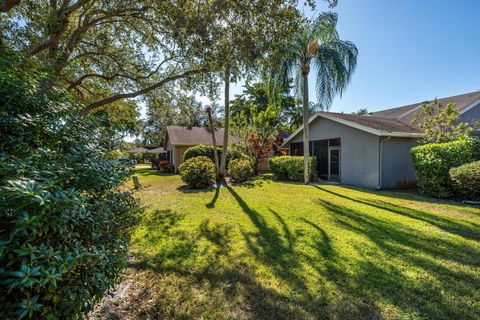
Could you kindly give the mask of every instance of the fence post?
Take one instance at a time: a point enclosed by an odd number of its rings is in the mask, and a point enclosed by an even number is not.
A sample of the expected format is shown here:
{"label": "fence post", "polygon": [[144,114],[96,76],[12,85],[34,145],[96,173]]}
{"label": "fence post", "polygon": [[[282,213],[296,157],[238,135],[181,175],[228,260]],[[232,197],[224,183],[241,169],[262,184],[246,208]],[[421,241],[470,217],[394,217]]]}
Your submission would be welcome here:
{"label": "fence post", "polygon": [[139,189],[141,186],[139,182],[138,176],[132,176],[133,181],[134,185],[135,190],[136,189]]}

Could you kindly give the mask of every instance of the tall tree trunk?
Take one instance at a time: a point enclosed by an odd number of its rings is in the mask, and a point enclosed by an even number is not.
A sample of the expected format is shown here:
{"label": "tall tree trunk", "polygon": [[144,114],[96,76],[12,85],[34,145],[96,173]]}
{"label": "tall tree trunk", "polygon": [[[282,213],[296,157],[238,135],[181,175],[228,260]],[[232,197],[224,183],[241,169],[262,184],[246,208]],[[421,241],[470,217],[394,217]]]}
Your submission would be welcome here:
{"label": "tall tree trunk", "polygon": [[310,182],[309,165],[309,107],[308,84],[308,69],[306,72],[302,72],[303,78],[303,132],[304,154],[304,181],[306,185]]}
{"label": "tall tree trunk", "polygon": [[230,78],[230,68],[226,66],[225,75],[225,86],[224,91],[225,97],[224,95],[225,100],[224,111],[224,128],[223,147],[220,168],[220,174],[224,179],[226,175],[226,168],[226,162],[228,150],[229,126],[229,100]]}
{"label": "tall tree trunk", "polygon": [[215,164],[216,180],[220,179],[219,178],[219,162],[217,148],[215,133],[215,130],[213,122],[212,111],[211,107],[210,106],[206,108],[211,134],[212,136],[212,142],[214,149],[214,160]]}

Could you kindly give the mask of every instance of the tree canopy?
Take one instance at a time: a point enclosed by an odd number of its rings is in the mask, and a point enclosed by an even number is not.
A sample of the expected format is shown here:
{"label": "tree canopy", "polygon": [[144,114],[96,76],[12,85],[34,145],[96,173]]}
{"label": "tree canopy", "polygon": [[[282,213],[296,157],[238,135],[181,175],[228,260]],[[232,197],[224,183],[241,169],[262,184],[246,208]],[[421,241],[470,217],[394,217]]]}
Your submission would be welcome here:
{"label": "tree canopy", "polygon": [[183,84],[188,88],[195,82],[195,90],[201,90],[216,77],[229,57],[246,65],[259,57],[266,59],[279,38],[293,29],[300,17],[294,0],[258,0],[239,3],[235,1],[186,1],[172,0],[164,1],[144,0],[138,1],[108,0],[57,0],[47,1],[25,0],[13,6],[0,20],[1,43],[6,47],[24,52],[26,56],[35,56],[46,64],[53,76],[48,85],[73,90],[85,104],[82,114],[119,100],[142,96],[171,82],[185,80]]}

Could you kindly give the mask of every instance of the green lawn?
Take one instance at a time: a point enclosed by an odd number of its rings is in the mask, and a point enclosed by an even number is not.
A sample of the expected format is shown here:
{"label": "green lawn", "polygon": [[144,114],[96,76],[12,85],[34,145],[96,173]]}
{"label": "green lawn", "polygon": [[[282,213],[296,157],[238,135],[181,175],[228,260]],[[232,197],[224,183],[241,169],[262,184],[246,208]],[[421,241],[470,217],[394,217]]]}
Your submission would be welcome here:
{"label": "green lawn", "polygon": [[306,186],[299,184],[273,181],[266,175],[250,185],[198,191],[184,189],[178,175],[157,175],[153,170],[139,169],[137,173],[144,188],[138,193],[147,211],[133,236],[132,255],[134,259],[130,273],[135,289],[126,312],[133,318],[180,319],[480,319],[480,210],[450,202],[438,201],[403,192],[378,192],[342,186]]}

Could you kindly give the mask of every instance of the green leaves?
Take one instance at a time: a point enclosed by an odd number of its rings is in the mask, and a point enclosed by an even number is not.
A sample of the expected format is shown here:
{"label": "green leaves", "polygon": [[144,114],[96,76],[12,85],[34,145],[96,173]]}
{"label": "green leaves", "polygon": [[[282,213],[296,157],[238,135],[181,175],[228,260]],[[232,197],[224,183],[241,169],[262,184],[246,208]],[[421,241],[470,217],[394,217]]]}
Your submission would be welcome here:
{"label": "green leaves", "polygon": [[77,318],[84,313],[113,285],[125,263],[129,242],[129,232],[135,223],[139,205],[129,192],[118,188],[130,174],[126,168],[104,158],[104,151],[100,146],[101,137],[91,121],[81,121],[72,118],[70,113],[77,107],[59,92],[51,92],[44,95],[38,94],[38,77],[28,68],[9,67],[8,72],[4,72],[0,66],[0,124],[0,151],[0,275],[0,319],[22,318],[41,319],[59,318],[64,319]]}
{"label": "green leaves", "polygon": [[467,163],[480,159],[480,140],[473,138],[468,138],[451,142],[443,143],[436,143],[428,144],[416,147],[411,150],[413,158],[414,166],[416,170],[421,191],[427,194],[440,198],[449,197],[455,194],[454,185],[449,174],[450,169],[461,165]]}
{"label": "green leaves", "polygon": [[22,318],[26,317],[28,314],[28,317],[32,317],[35,312],[39,310],[43,305],[39,303],[37,303],[39,296],[37,295],[30,299],[30,298],[23,299],[19,306],[19,317]]}
{"label": "green leaves", "polygon": [[[268,160],[268,164],[270,169],[274,175],[275,179],[283,179],[297,181],[303,181],[304,165],[304,160],[303,156],[276,156],[278,157],[273,157]],[[309,157],[309,164],[310,168],[309,172],[311,181],[315,176],[315,157]]]}
{"label": "green leaves", "polygon": [[193,188],[199,189],[209,187],[214,183],[215,179],[215,166],[212,160],[204,156],[198,156],[189,159],[184,162],[180,165],[180,173],[183,181]]}
{"label": "green leaves", "polygon": [[458,167],[450,169],[449,173],[452,180],[455,184],[455,188],[458,195],[466,199],[475,200],[480,200],[480,161],[476,161],[474,162],[468,163]]}
{"label": "green leaves", "polygon": [[415,114],[412,124],[416,125],[422,129],[424,133],[423,137],[420,141],[422,144],[447,142],[456,140],[462,137],[467,137],[474,129],[478,128],[478,123],[472,126],[467,123],[460,121],[460,114],[459,112],[453,103],[449,103],[445,106],[436,99],[435,100],[423,104],[421,110]]}

